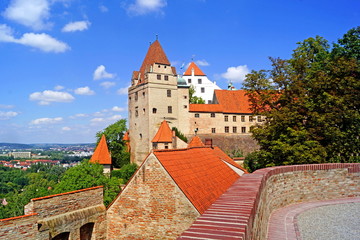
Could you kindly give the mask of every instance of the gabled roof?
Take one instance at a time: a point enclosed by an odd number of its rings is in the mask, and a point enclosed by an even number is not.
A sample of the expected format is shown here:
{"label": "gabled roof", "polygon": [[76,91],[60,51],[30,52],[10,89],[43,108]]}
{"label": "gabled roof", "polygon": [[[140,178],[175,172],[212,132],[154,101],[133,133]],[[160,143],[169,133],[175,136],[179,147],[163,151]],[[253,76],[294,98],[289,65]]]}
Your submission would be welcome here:
{"label": "gabled roof", "polygon": [[157,40],[151,44],[145,57],[143,61],[142,65],[140,69],[140,79],[143,80],[144,80],[144,76],[145,72],[149,71],[152,64],[156,63],[168,65],[170,66],[170,63],[163,49],[158,40]]}
{"label": "gabled roof", "polygon": [[251,114],[249,98],[248,97],[245,90],[215,90],[214,92],[217,104],[189,104],[189,112],[205,112],[214,113],[218,112],[225,113],[238,113]]}
{"label": "gabled roof", "polygon": [[205,147],[204,143],[201,140],[198,136],[194,136],[191,140],[188,145],[188,148],[197,147]]}
{"label": "gabled roof", "polygon": [[125,141],[129,141],[130,140],[129,136],[129,132],[127,130],[124,135],[122,140]]}
{"label": "gabled roof", "polygon": [[107,164],[111,164],[111,157],[106,141],[105,135],[102,135],[101,139],[98,145],[95,150],[95,151],[90,160],[91,163]]}
{"label": "gabled roof", "polygon": [[169,126],[166,120],[163,120],[163,121],[160,126],[156,134],[152,140],[152,142],[156,142],[167,143],[172,142],[172,131]]}
{"label": "gabled roof", "polygon": [[184,76],[191,76],[192,74],[192,69],[194,69],[194,75],[197,76],[206,76],[206,74],[204,74],[200,68],[193,62],[191,62],[189,66],[183,75]]}
{"label": "gabled roof", "polygon": [[205,212],[208,207],[232,185],[239,177],[234,171],[215,154],[213,148],[203,147],[196,147],[198,148],[165,150],[156,150],[153,152],[162,165],[190,201],[199,212],[201,214]]}
{"label": "gabled roof", "polygon": [[251,113],[249,99],[247,95],[245,90],[215,90],[215,96],[218,102],[222,107],[224,113]]}

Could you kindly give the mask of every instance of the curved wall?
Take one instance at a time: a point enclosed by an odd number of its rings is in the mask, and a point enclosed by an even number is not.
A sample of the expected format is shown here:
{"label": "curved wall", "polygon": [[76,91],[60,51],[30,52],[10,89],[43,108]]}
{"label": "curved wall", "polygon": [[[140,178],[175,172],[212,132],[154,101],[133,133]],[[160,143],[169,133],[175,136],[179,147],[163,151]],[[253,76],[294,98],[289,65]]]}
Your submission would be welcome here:
{"label": "curved wall", "polygon": [[294,203],[360,196],[360,163],[346,163],[342,164],[325,164],[303,165],[273,167],[258,170],[253,173],[244,175],[219,198],[203,215],[198,218],[188,230],[183,233],[179,239],[189,239],[193,237],[212,239],[218,239],[221,237],[247,239],[266,239],[268,220],[272,212],[277,209]]}

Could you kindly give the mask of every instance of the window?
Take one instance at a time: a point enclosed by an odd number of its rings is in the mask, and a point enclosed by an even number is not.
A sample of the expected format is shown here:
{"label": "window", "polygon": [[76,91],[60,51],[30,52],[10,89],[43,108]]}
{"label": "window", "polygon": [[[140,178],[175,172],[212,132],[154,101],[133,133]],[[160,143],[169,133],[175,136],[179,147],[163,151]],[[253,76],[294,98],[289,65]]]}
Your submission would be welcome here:
{"label": "window", "polygon": [[167,90],[167,97],[171,97],[171,90]]}
{"label": "window", "polygon": [[145,97],[145,92],[142,93],[143,97]]}
{"label": "window", "polygon": [[168,75],[164,76],[164,80],[168,81],[168,76],[166,76]]}
{"label": "window", "polygon": [[211,104],[213,102],[210,100],[208,100],[208,104]]}
{"label": "window", "polygon": [[136,91],[135,96],[135,101],[139,100],[138,99],[138,93]]}
{"label": "window", "polygon": [[234,126],[233,129],[233,133],[237,133],[237,127]]}
{"label": "window", "polygon": [[135,113],[135,117],[138,117],[138,110],[136,108]]}
{"label": "window", "polygon": [[216,128],[212,128],[211,131],[212,133],[216,133]]}
{"label": "window", "polygon": [[140,132],[139,136],[141,140],[142,138],[142,134]]}
{"label": "window", "polygon": [[198,79],[198,84],[202,84],[202,79]]}
{"label": "window", "polygon": [[253,122],[253,116],[249,116],[249,121],[252,122]]}
{"label": "window", "polygon": [[168,143],[165,143],[164,146],[165,149],[169,149]]}
{"label": "window", "polygon": [[201,93],[205,93],[205,88],[203,86],[201,89]]}
{"label": "window", "polygon": [[225,133],[229,133],[229,127],[227,126],[225,126]]}
{"label": "window", "polygon": [[211,117],[214,118],[215,117],[215,113],[211,113]]}
{"label": "window", "polygon": [[200,117],[199,113],[196,113],[195,116],[195,118],[199,118]]}
{"label": "window", "polygon": [[168,106],[168,113],[172,113],[172,106]]}
{"label": "window", "polygon": [[236,116],[233,116],[233,122],[236,122]]}
{"label": "window", "polygon": [[131,101],[131,97],[129,97],[129,101]]}
{"label": "window", "polygon": [[143,108],[143,114],[145,114],[145,108]]}
{"label": "window", "polygon": [[158,65],[158,69],[159,68],[162,66]]}
{"label": "window", "polygon": [[190,84],[191,83],[191,79],[188,79],[188,83]]}
{"label": "window", "polygon": [[261,116],[257,116],[257,122],[261,122],[262,120],[261,121]]}
{"label": "window", "polygon": [[187,96],[184,96],[184,99],[187,99]]}
{"label": "window", "polygon": [[246,133],[246,127],[242,127],[241,130],[242,133]]}
{"label": "window", "polygon": [[228,116],[224,116],[224,121],[227,122],[228,122]]}
{"label": "window", "polygon": [[161,75],[159,73],[157,76],[157,80],[161,80]]}
{"label": "window", "polygon": [[187,107],[187,105],[184,105],[184,109],[188,108]]}
{"label": "window", "polygon": [[152,109],[153,114],[156,114],[157,113],[157,109],[155,108]]}
{"label": "window", "polygon": [[241,116],[241,122],[245,122],[245,116]]}

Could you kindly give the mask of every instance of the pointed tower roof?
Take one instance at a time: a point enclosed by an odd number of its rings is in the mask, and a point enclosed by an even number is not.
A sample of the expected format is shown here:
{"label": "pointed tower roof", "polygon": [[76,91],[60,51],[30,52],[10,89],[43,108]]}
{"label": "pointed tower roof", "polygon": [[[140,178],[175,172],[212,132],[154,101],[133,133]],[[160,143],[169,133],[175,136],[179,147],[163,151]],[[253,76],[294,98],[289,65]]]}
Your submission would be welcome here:
{"label": "pointed tower roof", "polygon": [[161,143],[168,142],[172,142],[172,131],[169,126],[166,120],[164,120],[161,124],[158,130],[158,131],[152,141],[153,142],[163,142]]}
{"label": "pointed tower roof", "polygon": [[204,74],[200,68],[193,62],[191,62],[189,66],[183,75],[184,76],[191,76],[192,74],[192,69],[194,69],[194,75],[197,76],[206,76],[206,74]]}
{"label": "pointed tower roof", "polygon": [[141,66],[140,71],[141,76],[140,77],[143,81],[145,72],[149,71],[151,65],[155,63],[163,64],[171,66],[170,65],[170,63],[163,49],[158,40],[157,40],[151,44]]}
{"label": "pointed tower roof", "polygon": [[90,160],[91,163],[107,164],[111,164],[111,157],[106,141],[105,135],[103,134],[99,143],[95,150],[95,151]]}
{"label": "pointed tower roof", "polygon": [[188,148],[199,147],[205,147],[204,143],[202,141],[198,136],[194,136],[191,140],[189,144],[188,143]]}

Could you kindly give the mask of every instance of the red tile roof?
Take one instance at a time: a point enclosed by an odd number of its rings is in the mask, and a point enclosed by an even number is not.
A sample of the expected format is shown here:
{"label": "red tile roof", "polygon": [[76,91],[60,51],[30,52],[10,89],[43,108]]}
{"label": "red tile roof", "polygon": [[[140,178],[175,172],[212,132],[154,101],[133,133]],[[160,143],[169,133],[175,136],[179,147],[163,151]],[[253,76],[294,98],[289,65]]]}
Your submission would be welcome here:
{"label": "red tile roof", "polygon": [[129,141],[130,139],[129,137],[129,133],[130,132],[126,131],[123,137],[123,141]]}
{"label": "red tile roof", "polygon": [[95,151],[90,160],[91,163],[107,164],[111,164],[111,156],[107,146],[105,135],[102,135],[101,139],[98,145],[95,150]]}
{"label": "red tile roof", "polygon": [[211,113],[212,112],[217,113],[215,112],[230,113],[242,113],[251,114],[252,112],[250,109],[250,104],[249,100],[245,90],[215,90],[214,92],[217,100],[219,104],[190,104],[189,107],[190,112],[207,112]]}
{"label": "red tile roof", "polygon": [[197,148],[170,150],[154,150],[154,154],[179,187],[199,212],[201,214],[220,196],[240,177],[217,156],[212,148],[202,147]]}
{"label": "red tile roof", "polygon": [[152,140],[152,142],[160,142],[162,143],[167,142],[172,142],[172,131],[169,126],[166,120],[164,120],[161,124],[156,134]]}
{"label": "red tile roof", "polygon": [[189,104],[189,111],[192,112],[222,112],[223,110],[221,105],[219,104]]}
{"label": "red tile roof", "polygon": [[[141,66],[140,71],[140,80],[144,80],[145,73],[149,71],[152,64],[156,63],[168,65],[170,66],[170,63],[165,53],[158,40],[157,40],[151,44]],[[135,74],[139,73],[135,71],[134,74]]]}
{"label": "red tile roof", "polygon": [[200,68],[193,62],[191,62],[189,66],[183,75],[186,76],[191,76],[192,74],[192,69],[194,69],[194,75],[197,76],[206,76],[206,74],[204,74]]}
{"label": "red tile roof", "polygon": [[194,136],[191,140],[188,145],[188,148],[197,147],[205,147],[204,143],[201,140],[198,136]]}
{"label": "red tile roof", "polygon": [[245,90],[215,90],[215,95],[218,102],[223,108],[223,112],[226,113],[252,113],[250,109],[250,102]]}

